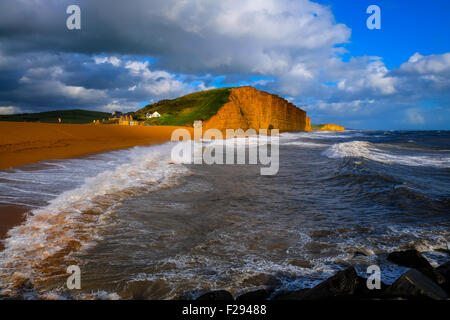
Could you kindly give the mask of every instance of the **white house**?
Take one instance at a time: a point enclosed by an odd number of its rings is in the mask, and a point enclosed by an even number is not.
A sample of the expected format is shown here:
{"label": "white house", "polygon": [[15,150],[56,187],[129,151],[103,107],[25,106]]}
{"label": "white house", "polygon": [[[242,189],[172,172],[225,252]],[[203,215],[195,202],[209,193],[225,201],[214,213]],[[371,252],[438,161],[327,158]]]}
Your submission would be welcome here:
{"label": "white house", "polygon": [[161,116],[156,110],[155,112],[151,114],[152,113],[148,113],[145,115],[147,119],[153,118],[157,118]]}

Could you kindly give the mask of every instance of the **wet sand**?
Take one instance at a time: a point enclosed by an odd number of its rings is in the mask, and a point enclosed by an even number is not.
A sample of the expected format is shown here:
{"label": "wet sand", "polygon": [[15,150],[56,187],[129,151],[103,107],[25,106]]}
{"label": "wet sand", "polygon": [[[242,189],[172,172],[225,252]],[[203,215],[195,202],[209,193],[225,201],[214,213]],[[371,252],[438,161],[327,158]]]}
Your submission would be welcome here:
{"label": "wet sand", "polygon": [[[30,209],[29,207],[0,203],[0,241],[6,237],[8,231],[15,226],[21,224],[25,219],[25,215]],[[4,246],[2,242],[0,242],[0,251],[4,249]]]}
{"label": "wet sand", "polygon": [[[123,126],[117,125],[65,124],[28,123],[12,122],[0,122],[0,170],[36,162],[43,160],[72,158],[88,154],[143,145],[157,144],[169,141],[173,130],[181,127],[165,126]],[[185,128],[192,131],[192,128]]]}

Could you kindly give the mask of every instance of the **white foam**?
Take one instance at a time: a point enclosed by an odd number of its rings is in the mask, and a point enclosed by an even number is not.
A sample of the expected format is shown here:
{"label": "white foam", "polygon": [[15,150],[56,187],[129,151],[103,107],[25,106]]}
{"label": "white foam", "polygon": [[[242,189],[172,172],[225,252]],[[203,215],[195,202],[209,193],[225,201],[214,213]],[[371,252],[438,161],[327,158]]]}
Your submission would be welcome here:
{"label": "white foam", "polygon": [[384,163],[393,163],[410,166],[426,166],[446,168],[450,167],[450,157],[441,155],[396,155],[377,148],[376,145],[366,141],[353,141],[351,142],[341,143],[333,145],[323,152],[324,155],[330,158],[339,158],[352,157],[363,158]]}
{"label": "white foam", "polygon": [[302,147],[308,147],[312,148],[323,147],[327,147],[328,145],[316,143],[301,141],[294,141],[292,142],[284,143],[284,145],[290,145]]}
{"label": "white foam", "polygon": [[332,131],[323,131],[317,132],[295,132],[284,133],[280,134],[280,138],[283,139],[289,140],[302,138],[317,139],[351,139],[359,137],[363,137],[367,135],[361,132],[351,131],[336,132]]}
{"label": "white foam", "polygon": [[254,147],[268,144],[273,143],[278,143],[278,139],[272,139],[271,136],[262,136],[256,135],[258,136],[242,137],[237,137],[230,139],[220,139],[210,140],[204,139],[202,140],[205,144],[210,146],[215,145],[219,145],[234,146],[238,148],[241,147]]}
{"label": "white foam", "polygon": [[[15,284],[22,279],[27,279],[43,281],[47,278],[45,260],[54,258],[64,253],[60,259],[64,262],[66,255],[89,246],[99,239],[99,230],[108,225],[108,215],[112,213],[115,206],[128,197],[169,186],[176,183],[176,176],[190,172],[183,166],[170,163],[170,143],[161,146],[139,147],[127,151],[121,155],[127,157],[129,161],[111,168],[85,180],[79,187],[62,193],[56,197],[45,207],[33,210],[31,214],[23,224],[14,228],[9,231],[10,237],[4,240],[5,248],[0,254],[0,292],[6,294],[13,293]],[[57,268],[64,268],[65,263],[61,263]],[[66,174],[70,174],[70,168],[68,164]],[[90,165],[89,161],[85,161],[85,165]],[[94,160],[91,165],[96,165]]]}

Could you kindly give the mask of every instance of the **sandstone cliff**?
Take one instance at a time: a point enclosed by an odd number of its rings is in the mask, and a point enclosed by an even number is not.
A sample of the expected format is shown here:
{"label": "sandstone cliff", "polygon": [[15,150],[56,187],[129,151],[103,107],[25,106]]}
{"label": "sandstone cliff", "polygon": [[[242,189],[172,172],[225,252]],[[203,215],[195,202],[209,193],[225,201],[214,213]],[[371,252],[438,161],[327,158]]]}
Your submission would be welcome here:
{"label": "sandstone cliff", "polygon": [[217,113],[208,120],[204,122],[203,126],[205,129],[214,128],[221,130],[242,128],[244,131],[250,128],[257,129],[278,129],[281,131],[311,131],[311,127],[310,118],[306,116],[306,112],[298,108],[294,105],[286,100],[270,93],[259,91],[252,87],[239,87],[230,89],[229,101],[220,108]]}
{"label": "sandstone cliff", "polygon": [[327,124],[323,126],[318,130],[321,131],[344,131],[345,129],[344,127],[336,124]]}

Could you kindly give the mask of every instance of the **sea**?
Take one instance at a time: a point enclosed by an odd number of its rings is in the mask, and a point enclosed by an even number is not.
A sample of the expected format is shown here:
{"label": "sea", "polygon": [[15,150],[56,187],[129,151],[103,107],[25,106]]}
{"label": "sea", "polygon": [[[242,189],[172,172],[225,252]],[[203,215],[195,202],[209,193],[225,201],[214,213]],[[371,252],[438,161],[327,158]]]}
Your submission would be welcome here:
{"label": "sea", "polygon": [[[378,265],[381,271],[381,280],[389,285],[408,269],[389,263],[387,256],[390,252],[417,248],[434,267],[450,260],[450,131],[367,131],[349,130],[342,132],[283,133],[275,143],[279,144],[279,172],[275,175],[261,175],[259,164],[211,165],[174,162],[171,158],[172,142],[90,155],[74,159],[46,161],[0,171],[0,203],[27,207],[26,221],[10,230],[3,242],[4,248],[0,253],[0,298],[48,299],[194,299],[207,290],[225,289],[236,295],[267,286],[274,286],[279,290],[293,290],[312,287],[340,270],[353,266],[361,276],[367,277],[367,266]],[[67,267],[79,266],[81,289],[69,289]],[[254,139],[234,139],[237,148],[255,148]]]}

